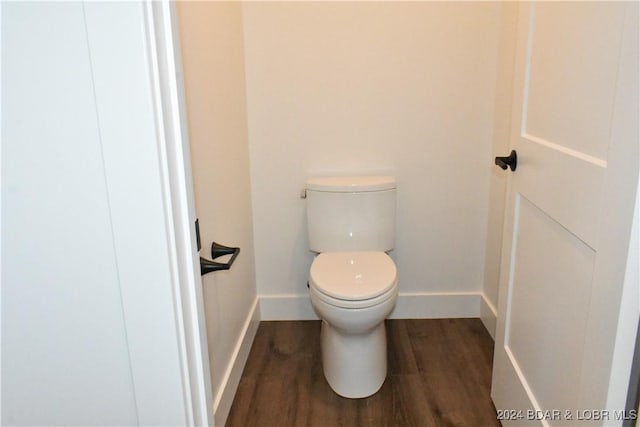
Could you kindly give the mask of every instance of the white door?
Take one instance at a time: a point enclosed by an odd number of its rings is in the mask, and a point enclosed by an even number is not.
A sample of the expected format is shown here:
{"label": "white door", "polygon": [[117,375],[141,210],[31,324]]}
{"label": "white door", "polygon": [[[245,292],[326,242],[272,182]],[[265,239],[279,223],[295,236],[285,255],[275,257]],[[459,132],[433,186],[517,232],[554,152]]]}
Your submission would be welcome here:
{"label": "white door", "polygon": [[510,177],[507,199],[492,394],[502,424],[557,425],[571,419],[573,424],[584,425],[592,418],[615,415],[596,412],[605,409],[612,356],[638,173],[638,7],[637,3],[597,2],[520,3],[515,73],[511,147],[517,151],[518,165]]}

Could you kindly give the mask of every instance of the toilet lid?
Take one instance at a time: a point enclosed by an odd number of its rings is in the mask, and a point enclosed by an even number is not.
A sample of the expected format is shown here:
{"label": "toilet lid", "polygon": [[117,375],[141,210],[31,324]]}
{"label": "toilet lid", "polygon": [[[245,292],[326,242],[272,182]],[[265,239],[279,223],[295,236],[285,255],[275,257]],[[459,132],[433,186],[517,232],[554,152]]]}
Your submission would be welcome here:
{"label": "toilet lid", "polygon": [[393,287],[397,281],[397,271],[393,261],[385,252],[326,252],[318,255],[312,263],[310,273],[310,283],[319,291],[331,297],[346,300],[360,300],[374,298],[384,293]]}

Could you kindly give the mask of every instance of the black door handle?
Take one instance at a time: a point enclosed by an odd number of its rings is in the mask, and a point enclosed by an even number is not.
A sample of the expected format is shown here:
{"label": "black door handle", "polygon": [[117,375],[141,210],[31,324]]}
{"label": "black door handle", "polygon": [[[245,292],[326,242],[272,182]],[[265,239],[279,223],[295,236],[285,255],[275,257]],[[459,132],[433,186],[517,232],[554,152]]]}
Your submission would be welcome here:
{"label": "black door handle", "polygon": [[515,171],[517,166],[517,154],[515,150],[512,150],[509,156],[505,157],[495,157],[495,164],[499,166],[501,169],[506,170],[508,166],[512,170],[510,171]]}

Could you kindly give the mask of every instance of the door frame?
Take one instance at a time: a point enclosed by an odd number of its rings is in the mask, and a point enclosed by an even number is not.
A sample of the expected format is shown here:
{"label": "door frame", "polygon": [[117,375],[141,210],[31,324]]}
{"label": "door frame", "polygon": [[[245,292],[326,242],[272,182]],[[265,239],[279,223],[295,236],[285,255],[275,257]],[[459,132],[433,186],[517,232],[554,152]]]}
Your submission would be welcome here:
{"label": "door frame", "polygon": [[181,355],[181,376],[189,426],[214,426],[211,382],[202,285],[196,246],[194,192],[193,187],[181,65],[181,57],[177,27],[175,4],[167,0],[157,1],[146,0],[143,4],[148,69],[152,88],[160,167],[163,183],[164,213],[167,220],[168,248],[172,263],[171,268],[173,279],[173,297],[175,312],[175,323]]}

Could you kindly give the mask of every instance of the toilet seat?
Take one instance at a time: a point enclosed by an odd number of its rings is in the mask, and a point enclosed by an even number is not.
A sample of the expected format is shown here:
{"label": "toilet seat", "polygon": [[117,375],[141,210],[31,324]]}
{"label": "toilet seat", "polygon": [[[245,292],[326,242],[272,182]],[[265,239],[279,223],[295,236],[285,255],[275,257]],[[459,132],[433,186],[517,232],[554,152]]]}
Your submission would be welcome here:
{"label": "toilet seat", "polygon": [[332,305],[349,308],[363,308],[378,304],[393,296],[397,293],[397,269],[392,259],[385,252],[325,252],[317,256],[311,265],[309,282],[310,288],[319,298]]}
{"label": "toilet seat", "polygon": [[393,287],[383,294],[373,298],[362,300],[346,300],[334,298],[327,295],[316,289],[314,285],[310,283],[310,293],[313,301],[314,298],[331,306],[347,309],[364,309],[376,306],[384,303],[384,302],[397,296],[398,290],[397,285]]}

